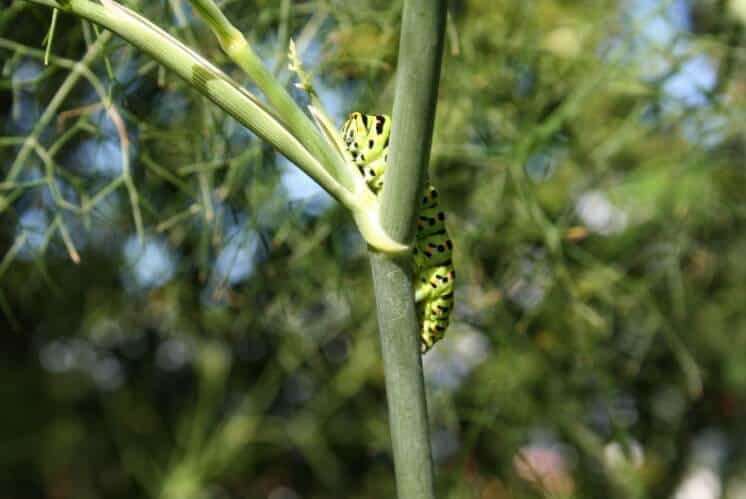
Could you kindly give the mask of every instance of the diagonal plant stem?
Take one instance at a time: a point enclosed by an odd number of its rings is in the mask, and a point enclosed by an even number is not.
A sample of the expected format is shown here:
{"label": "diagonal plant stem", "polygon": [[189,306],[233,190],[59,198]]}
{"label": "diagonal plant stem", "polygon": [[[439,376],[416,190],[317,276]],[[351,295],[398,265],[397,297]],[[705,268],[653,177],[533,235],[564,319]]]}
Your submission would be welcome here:
{"label": "diagonal plant stem", "polygon": [[194,9],[199,13],[214,32],[221,46],[226,53],[259,87],[282,118],[285,124],[317,158],[322,159],[322,164],[331,169],[332,173],[349,189],[353,189],[355,183],[351,175],[354,171],[335,150],[330,148],[309,118],[296,103],[286,90],[263,63],[241,32],[226,17],[213,0],[189,0]]}
{"label": "diagonal plant stem", "polygon": [[[381,206],[384,229],[397,241],[410,242],[414,234],[414,222],[425,177],[430,151],[445,29],[446,0],[405,0],[403,14],[396,82],[389,164],[386,173]],[[388,255],[371,251],[371,260],[383,357],[398,496],[403,499],[430,499],[434,497],[433,477],[426,400],[419,346],[419,323],[414,305],[410,255]]]}

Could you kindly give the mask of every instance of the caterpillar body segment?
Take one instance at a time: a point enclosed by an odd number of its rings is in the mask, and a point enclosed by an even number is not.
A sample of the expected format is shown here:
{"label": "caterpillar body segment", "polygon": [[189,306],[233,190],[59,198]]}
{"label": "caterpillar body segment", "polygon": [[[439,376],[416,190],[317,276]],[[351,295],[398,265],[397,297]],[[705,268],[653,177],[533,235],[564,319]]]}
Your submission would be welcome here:
{"label": "caterpillar body segment", "polygon": [[[433,186],[428,184],[422,197],[416,223],[416,239],[413,251],[415,282],[415,299],[421,326],[421,349],[423,353],[428,351],[435,343],[443,337],[449,324],[454,301],[453,284],[455,273],[452,261],[452,244],[445,226],[445,214],[439,207],[437,190]],[[378,194],[383,186],[383,178],[388,159],[388,150],[391,125],[390,117],[383,115],[369,115],[356,112],[350,114],[342,129],[342,137],[353,160],[372,192]]]}
{"label": "caterpillar body segment", "polygon": [[342,132],[343,138],[354,161],[370,188],[377,194],[383,186],[383,176],[388,158],[388,149],[391,121],[387,116],[379,115],[366,115],[356,112],[351,114],[344,126]]}

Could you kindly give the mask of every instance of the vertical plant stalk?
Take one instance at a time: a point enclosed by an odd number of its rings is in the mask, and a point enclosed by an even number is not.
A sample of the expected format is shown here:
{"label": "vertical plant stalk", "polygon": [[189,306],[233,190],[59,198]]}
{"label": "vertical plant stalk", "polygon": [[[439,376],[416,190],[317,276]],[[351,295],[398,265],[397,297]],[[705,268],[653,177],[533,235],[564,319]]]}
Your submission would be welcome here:
{"label": "vertical plant stalk", "polygon": [[[382,194],[381,215],[383,227],[394,240],[409,243],[414,237],[414,225],[429,160],[445,30],[446,0],[405,0],[404,5],[396,82],[390,155]],[[398,497],[404,499],[434,499],[433,474],[426,401],[419,342],[419,323],[414,303],[414,292],[411,277],[411,255],[388,255],[371,251],[371,261],[385,374]]]}

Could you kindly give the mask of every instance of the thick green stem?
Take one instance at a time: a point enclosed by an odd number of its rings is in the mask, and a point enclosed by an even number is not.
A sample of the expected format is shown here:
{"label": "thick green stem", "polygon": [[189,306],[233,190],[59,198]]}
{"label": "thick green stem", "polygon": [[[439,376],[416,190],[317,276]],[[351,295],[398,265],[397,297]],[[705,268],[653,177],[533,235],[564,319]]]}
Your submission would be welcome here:
{"label": "thick green stem", "polygon": [[[405,0],[404,7],[393,116],[391,148],[382,196],[381,223],[393,240],[409,243],[413,237],[414,222],[426,173],[431,144],[446,18],[446,0]],[[392,443],[396,474],[398,497],[409,499],[434,499],[433,475],[425,393],[419,346],[419,323],[414,304],[414,293],[411,278],[411,255],[385,255],[371,251],[371,263],[377,303],[377,311],[384,364]]]}
{"label": "thick green stem", "polygon": [[410,242],[414,235],[414,222],[424,181],[427,174],[434,122],[446,20],[446,0],[405,0],[396,81],[390,154],[381,203],[383,226],[395,240]]}
{"label": "thick green stem", "polygon": [[426,401],[419,342],[419,328],[413,298],[414,294],[411,281],[410,256],[398,257],[371,251],[370,258],[376,295],[377,311],[385,376],[390,430],[394,460],[398,498],[434,499],[433,476]]}

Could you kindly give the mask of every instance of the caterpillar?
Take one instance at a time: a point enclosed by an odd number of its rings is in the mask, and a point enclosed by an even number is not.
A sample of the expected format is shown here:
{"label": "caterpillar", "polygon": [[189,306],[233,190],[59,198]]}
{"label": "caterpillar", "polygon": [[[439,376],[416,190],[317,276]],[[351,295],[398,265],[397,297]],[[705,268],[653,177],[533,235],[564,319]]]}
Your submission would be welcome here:
{"label": "caterpillar", "polygon": [[[425,353],[438,341],[443,337],[449,324],[454,298],[453,286],[455,277],[455,272],[452,261],[452,243],[445,226],[445,213],[439,209],[437,190],[431,185],[427,184],[421,201],[416,223],[416,238],[413,253],[415,284],[415,300],[421,327],[420,336],[421,352]],[[384,175],[388,158],[388,150],[391,125],[391,119],[385,115],[368,115],[353,111],[349,116],[342,129],[342,136],[350,155],[372,192],[377,195],[383,187]]]}

